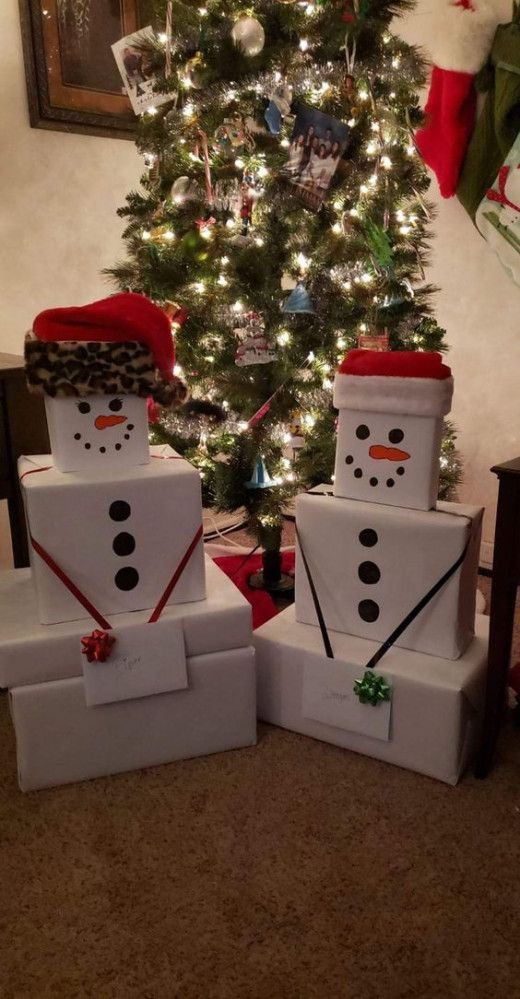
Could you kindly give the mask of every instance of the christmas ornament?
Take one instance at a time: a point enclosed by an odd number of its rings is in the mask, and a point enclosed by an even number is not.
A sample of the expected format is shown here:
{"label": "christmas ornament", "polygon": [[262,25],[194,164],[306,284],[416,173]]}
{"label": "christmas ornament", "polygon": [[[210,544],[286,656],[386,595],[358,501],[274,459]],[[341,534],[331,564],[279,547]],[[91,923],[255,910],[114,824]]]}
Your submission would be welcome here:
{"label": "christmas ornament", "polygon": [[264,115],[265,120],[268,126],[269,131],[272,135],[276,135],[280,134],[282,122],[282,114],[276,102],[271,99],[268,104],[267,108]]}
{"label": "christmas ornament", "polygon": [[250,182],[244,180],[240,189],[240,206],[239,213],[242,224],[241,235],[247,236],[251,225],[255,198],[255,186]]}
{"label": "christmas ornament", "polygon": [[81,638],[82,654],[86,655],[88,662],[105,662],[110,656],[112,648],[116,640],[114,636],[105,631],[98,629],[94,629],[91,634]]}
{"label": "christmas ornament", "polygon": [[296,286],[284,303],[282,309],[283,313],[302,314],[315,314],[315,310],[309,295],[304,285],[300,282]]}
{"label": "christmas ornament", "polygon": [[217,180],[214,186],[214,200],[213,207],[219,213],[236,215],[240,202],[240,183],[238,178],[234,177],[229,179],[221,179]]}
{"label": "christmas ornament", "polygon": [[263,457],[259,457],[256,462],[253,472],[252,477],[249,481],[244,483],[247,489],[251,490],[271,488],[277,484],[270,477],[265,464]]}
{"label": "christmas ornament", "polygon": [[213,148],[222,155],[229,157],[234,156],[240,151],[250,152],[254,149],[255,145],[254,141],[247,128],[245,120],[240,116],[236,116],[232,118],[226,118],[222,124],[216,129],[213,142]]}
{"label": "christmas ornament", "polygon": [[280,133],[283,118],[289,115],[292,101],[292,91],[285,81],[277,84],[268,95],[269,103],[264,115],[265,120],[272,135],[277,135]]}
{"label": "christmas ornament", "polygon": [[378,333],[374,332],[370,333],[362,333],[358,335],[357,345],[359,349],[371,350],[380,352],[389,350],[389,335],[387,330],[383,333]]}
{"label": "christmas ornament", "polygon": [[293,450],[295,452],[302,448],[305,442],[303,431],[303,422],[300,414],[294,414],[288,426],[288,432],[290,435],[290,439],[289,443]]}
{"label": "christmas ornament", "polygon": [[297,190],[300,199],[306,207],[316,210],[320,208],[349,141],[351,129],[339,120],[314,108],[299,105],[297,111],[288,151],[287,160],[283,168],[283,174]]}
{"label": "christmas ornament", "polygon": [[241,325],[232,330],[239,341],[235,357],[235,363],[239,366],[244,366],[268,363],[276,359],[276,354],[268,344],[265,334],[265,327],[261,315],[252,311],[241,316]]}
{"label": "christmas ornament", "polygon": [[160,408],[150,396],[147,400],[147,411],[148,423],[153,425],[160,422]]}
{"label": "christmas ornament", "polygon": [[433,20],[428,25],[428,35],[425,39],[432,56],[433,66],[428,97],[425,108],[426,122],[416,133],[416,145],[423,159],[436,175],[442,197],[449,198],[455,193],[467,146],[475,124],[476,104],[475,76],[487,62],[497,26],[501,19],[495,5],[489,0],[436,0]]}
{"label": "christmas ornament", "polygon": [[211,232],[211,227],[217,223],[215,217],[210,215],[209,217],[205,218],[201,218],[196,220],[195,224],[198,228],[201,235],[204,236],[208,236]]}
{"label": "christmas ornament", "polygon": [[165,75],[167,79],[171,74],[171,56],[173,27],[173,0],[167,0],[166,11],[165,33],[166,37],[165,48]]}
{"label": "christmas ornament", "polygon": [[188,310],[177,303],[166,299],[163,310],[170,320],[173,326],[180,328],[188,318],[189,314]]}
{"label": "christmas ornament", "polygon": [[186,64],[185,69],[185,76],[192,88],[196,90],[202,89],[206,85],[207,73],[207,66],[201,52],[197,52]]}
{"label": "christmas ornament", "polygon": [[355,680],[353,689],[361,704],[370,704],[374,706],[391,699],[391,687],[387,682],[384,677],[367,669],[362,679]]}
{"label": "christmas ornament", "polygon": [[347,0],[343,11],[341,16],[341,20],[345,23],[351,25],[355,24],[357,20],[357,13],[355,7],[355,0]]}
{"label": "christmas ornament", "polygon": [[163,223],[163,224],[152,227],[149,231],[150,240],[158,243],[162,243],[165,245],[169,245],[173,240],[173,233],[171,227],[168,223]]}
{"label": "christmas ornament", "polygon": [[264,29],[260,22],[255,18],[248,16],[242,16],[234,23],[231,33],[232,39],[236,46],[241,48],[246,55],[252,57],[258,55],[264,46],[265,40],[265,34]]}
{"label": "christmas ornament", "polygon": [[200,189],[198,184],[187,176],[180,176],[173,182],[170,193],[170,197],[173,202],[180,202],[190,200],[195,200],[200,197]]}
{"label": "christmas ornament", "polygon": [[[172,93],[161,93],[156,89],[157,81],[148,52],[150,47],[154,45],[155,38],[154,29],[150,25],[130,35],[126,35],[110,46],[121,76],[126,94],[136,115],[148,112],[152,109],[172,100]],[[84,6],[84,3],[76,3],[72,6]]]}

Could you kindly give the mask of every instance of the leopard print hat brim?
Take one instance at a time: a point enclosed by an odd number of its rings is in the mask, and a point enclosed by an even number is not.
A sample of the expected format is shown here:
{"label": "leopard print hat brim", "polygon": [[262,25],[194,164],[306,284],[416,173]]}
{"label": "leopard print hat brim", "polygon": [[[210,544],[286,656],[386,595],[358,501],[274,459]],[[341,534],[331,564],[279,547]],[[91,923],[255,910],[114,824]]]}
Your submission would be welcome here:
{"label": "leopard print hat brim", "polygon": [[29,334],[25,338],[25,369],[29,391],[57,398],[85,396],[96,394],[131,394],[143,397],[151,397],[160,405],[174,407],[182,404],[187,398],[187,389],[183,382],[175,376],[168,381],[157,375],[153,355],[145,345],[136,341],[117,342],[103,341],[42,341]]}

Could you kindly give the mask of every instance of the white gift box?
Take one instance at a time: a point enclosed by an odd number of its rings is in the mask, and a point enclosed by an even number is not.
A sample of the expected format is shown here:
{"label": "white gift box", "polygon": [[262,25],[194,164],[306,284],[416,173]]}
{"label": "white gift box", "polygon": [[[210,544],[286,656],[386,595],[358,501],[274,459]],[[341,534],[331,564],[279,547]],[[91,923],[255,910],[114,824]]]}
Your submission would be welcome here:
{"label": "white gift box", "polygon": [[440,451],[443,425],[442,419],[431,416],[406,416],[393,413],[369,412],[342,408],[339,413],[336,449],[335,474],[333,491],[336,496],[428,511],[434,506],[438,491]]}
{"label": "white gift box", "polygon": [[54,398],[45,395],[45,406],[53,463],[60,472],[100,470],[104,473],[113,468],[127,468],[146,463],[150,460],[147,408],[147,400],[134,395],[94,395],[83,397]]}
{"label": "white gift box", "polygon": [[187,659],[189,689],[91,707],[86,706],[82,678],[74,678],[18,687],[10,690],[10,707],[16,735],[18,775],[21,790],[26,791],[109,775],[256,744],[256,726],[254,653],[252,648],[240,648],[222,652],[216,652]]}
{"label": "white gift box", "polygon": [[[70,621],[47,626],[39,623],[36,597],[28,568],[0,572],[0,687],[9,688],[22,685],[81,676],[80,639],[93,630],[94,622],[90,620]],[[243,647],[251,644],[251,607],[232,582],[208,557],[206,563],[207,597],[201,601],[165,607],[160,621],[181,622],[183,631],[186,657],[191,658],[209,653]],[[121,627],[147,621],[148,614],[141,612],[114,616],[111,622],[115,635]]]}
{"label": "white gift box", "polygon": [[[207,598],[201,601],[166,607],[157,624],[146,625],[147,613],[116,615],[112,621],[117,650],[117,635],[130,639],[132,631],[150,628],[150,666],[155,667],[155,650],[162,630],[183,631],[183,663],[178,662],[178,648],[172,649],[172,682],[180,689],[133,698],[127,686],[115,694],[123,699],[109,703],[91,703],[82,673],[81,637],[92,630],[92,622],[67,622],[46,626],[38,622],[37,606],[29,570],[21,569],[0,574],[0,686],[10,688],[11,708],[16,731],[20,785],[23,790],[66,783],[255,743],[255,687],[250,605],[228,578],[209,558],[207,562]],[[163,690],[164,669],[149,680]],[[111,657],[104,663],[92,664],[92,670],[111,669]],[[184,665],[188,684],[179,673],[178,665]]]}
{"label": "white gift box", "polygon": [[325,655],[319,629],[296,622],[294,607],[290,607],[256,631],[254,637],[256,653],[258,717],[275,725],[436,778],[449,784],[456,784],[472,755],[479,732],[485,685],[488,619],[478,615],[476,623],[476,636],[462,658],[455,662],[393,647],[381,660],[376,670],[392,687],[390,704],[361,705],[353,693],[353,679],[362,678],[366,664],[379,647],[376,643],[334,632],[330,633],[335,659],[330,661]]}
{"label": "white gift box", "polygon": [[[298,497],[296,503],[296,522],[327,628],[379,642],[384,641],[461,555],[469,538],[469,547],[462,565],[396,641],[398,646],[448,659],[458,659],[473,638],[478,561],[483,510],[479,507],[439,502],[435,511],[404,509],[310,493]],[[297,547],[295,588],[296,617],[299,622],[317,625],[317,616],[301,554]]]}
{"label": "white gift box", "polygon": [[[55,468],[50,454],[19,458],[19,472],[30,534],[104,617],[111,615],[155,607],[202,522],[200,474],[166,445],[150,448],[150,463],[138,466],[62,473]],[[47,624],[86,618],[88,613],[38,554],[31,552],[41,622]],[[205,595],[203,547],[200,539],[167,603],[179,603],[202,600]]]}

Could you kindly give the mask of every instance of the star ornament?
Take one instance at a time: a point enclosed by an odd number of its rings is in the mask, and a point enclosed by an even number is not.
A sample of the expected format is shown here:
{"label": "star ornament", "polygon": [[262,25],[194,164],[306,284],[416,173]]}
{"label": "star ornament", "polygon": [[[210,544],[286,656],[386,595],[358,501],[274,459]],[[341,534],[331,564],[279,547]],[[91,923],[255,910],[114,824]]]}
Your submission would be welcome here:
{"label": "star ornament", "polygon": [[391,700],[391,687],[387,682],[384,677],[367,669],[362,679],[355,680],[354,687],[354,692],[362,704],[370,704],[376,707],[379,703]]}
{"label": "star ornament", "polygon": [[112,648],[116,640],[114,636],[105,631],[94,629],[91,634],[81,638],[82,654],[86,655],[88,662],[105,662],[110,656]]}

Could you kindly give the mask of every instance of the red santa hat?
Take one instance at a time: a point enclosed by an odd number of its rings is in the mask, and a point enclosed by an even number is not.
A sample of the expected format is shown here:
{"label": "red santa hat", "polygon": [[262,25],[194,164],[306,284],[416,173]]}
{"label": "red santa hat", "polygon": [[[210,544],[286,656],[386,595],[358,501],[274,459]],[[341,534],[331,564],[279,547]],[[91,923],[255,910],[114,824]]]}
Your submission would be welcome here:
{"label": "red santa hat", "polygon": [[339,409],[343,408],[373,412],[395,413],[402,415],[437,417],[445,415],[450,411],[453,392],[453,381],[450,368],[444,364],[440,353],[395,351],[381,352],[358,349],[353,349],[346,355],[337,372],[334,385],[334,406]]}
{"label": "red santa hat", "polygon": [[25,347],[26,372],[30,390],[44,392],[54,397],[96,394],[133,394],[154,399],[164,405],[172,405],[183,401],[187,394],[185,386],[173,373],[175,354],[170,321],[165,313],[145,296],[132,293],[121,293],[84,306],[50,309],[40,313],[34,321],[32,334],[26,336]]}
{"label": "red santa hat", "polygon": [[425,162],[435,172],[442,197],[450,197],[455,193],[465,153],[475,123],[476,97],[474,78],[487,61],[497,26],[501,21],[499,0],[434,0],[433,16],[427,19],[428,36],[423,39],[432,54],[433,67],[428,97],[425,108],[426,124],[416,133],[416,144]]}

